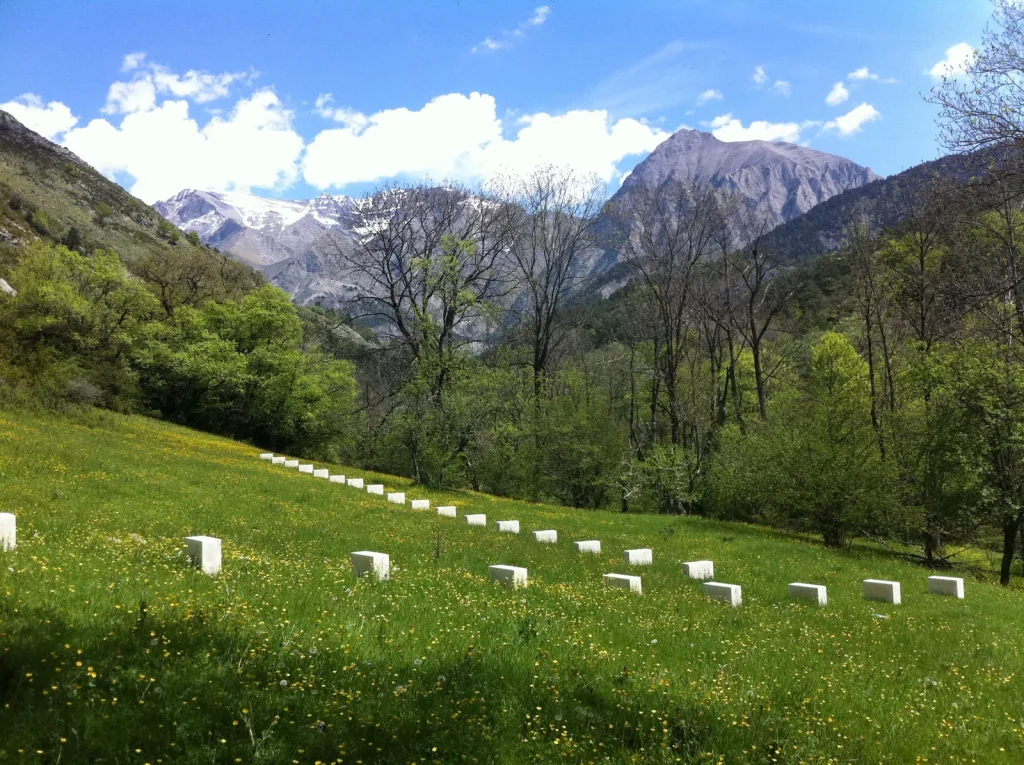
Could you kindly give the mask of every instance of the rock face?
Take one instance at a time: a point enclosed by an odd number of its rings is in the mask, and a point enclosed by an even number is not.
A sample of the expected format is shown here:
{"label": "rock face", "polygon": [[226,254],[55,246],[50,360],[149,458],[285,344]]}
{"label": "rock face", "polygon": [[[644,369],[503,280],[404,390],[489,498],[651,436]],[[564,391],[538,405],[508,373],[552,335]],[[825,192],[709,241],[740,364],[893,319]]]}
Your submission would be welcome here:
{"label": "rock face", "polygon": [[818,204],[849,189],[856,188],[879,178],[873,171],[844,158],[789,143],[761,141],[723,142],[708,133],[685,129],[677,132],[657,147],[626,179],[615,198],[627,197],[637,187],[655,188],[667,181],[678,180],[686,182],[709,183],[716,187],[734,192],[742,197],[769,229],[799,216]]}

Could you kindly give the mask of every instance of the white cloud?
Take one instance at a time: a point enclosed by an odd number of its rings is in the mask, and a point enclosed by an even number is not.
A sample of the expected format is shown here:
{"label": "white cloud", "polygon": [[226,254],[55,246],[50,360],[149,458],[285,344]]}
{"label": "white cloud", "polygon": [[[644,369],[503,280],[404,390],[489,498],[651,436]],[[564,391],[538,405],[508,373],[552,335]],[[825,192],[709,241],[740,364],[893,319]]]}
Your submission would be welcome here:
{"label": "white cloud", "polygon": [[333,95],[329,93],[319,95],[315,103],[315,112],[322,117],[341,123],[345,127],[349,127],[360,130],[366,126],[368,120],[365,115],[355,110],[333,107]]}
{"label": "white cloud", "polygon": [[846,101],[849,97],[849,92],[842,81],[835,83],[825,99],[826,104],[830,106],[836,106]]}
{"label": "white cloud", "polygon": [[104,112],[110,114],[128,114],[155,108],[159,95],[190,99],[198,103],[204,103],[229,96],[232,84],[244,80],[252,80],[254,73],[231,72],[216,74],[189,69],[184,75],[179,75],[158,64],[146,62],[144,53],[134,53],[124,56],[122,71],[133,71],[135,76],[129,81],[117,81],[110,86]]}
{"label": "white cloud", "polygon": [[765,84],[767,82],[768,78],[765,68],[759,65],[755,67],[753,79],[756,84],[761,85]]}
{"label": "white cloud", "polygon": [[740,120],[736,118],[730,113],[718,116],[710,122],[713,135],[720,140],[727,142],[756,140],[798,142],[803,125],[795,122],[774,123],[766,121],[754,121],[744,128]]}
{"label": "white cloud", "polygon": [[146,59],[146,54],[143,52],[138,52],[134,53],[131,53],[124,56],[121,69],[122,72],[132,71],[140,67]]}
{"label": "white cloud", "polygon": [[515,121],[515,135],[506,139],[493,96],[477,93],[467,95],[455,93],[436,97],[419,110],[400,108],[381,111],[363,118],[362,127],[351,124],[319,133],[308,147],[302,164],[305,181],[321,189],[402,176],[473,181],[500,173],[524,174],[542,164],[566,165],[583,174],[596,174],[608,182],[618,175],[617,163],[627,156],[650,151],[669,134],[633,119],[610,120],[605,110],[577,110],[558,115],[541,113],[524,116]]}
{"label": "white cloud", "polygon": [[551,10],[549,6],[540,6],[535,9],[534,14],[524,23],[529,26],[539,26],[544,24],[550,14]]}
{"label": "white cloud", "polygon": [[772,87],[773,90],[781,95],[788,97],[791,92],[791,86],[790,82],[783,80],[776,80]]}
{"label": "white cloud", "polygon": [[167,100],[155,107],[126,114],[117,126],[104,119],[95,119],[85,126],[68,131],[63,141],[66,146],[105,174],[125,173],[133,177],[130,192],[150,203],[172,195],[184,188],[219,190],[286,187],[297,178],[299,161],[303,148],[303,139],[292,127],[292,113],[283,107],[277,95],[271,89],[262,89],[237,102],[227,117],[215,116],[202,127],[190,116],[188,102],[184,100]]}
{"label": "white cloud", "polygon": [[46,105],[39,96],[31,93],[26,93],[8,102],[0,104],[0,109],[7,112],[24,125],[48,139],[53,140],[77,124],[78,119],[65,104],[53,100]]}
{"label": "white cloud", "polygon": [[708,89],[699,94],[696,103],[699,106],[714,100],[722,100],[724,96],[723,96],[722,92],[716,89]]}
{"label": "white cloud", "polygon": [[496,38],[489,36],[485,37],[483,41],[471,48],[471,52],[476,53],[511,47],[517,39],[524,37],[529,28],[543,26],[551,13],[551,8],[545,5],[536,7],[530,17],[516,25],[513,29],[504,31]]}
{"label": "white cloud", "polygon": [[969,43],[961,42],[947,49],[945,57],[934,65],[928,72],[934,79],[941,79],[945,77],[956,78],[966,73],[967,69],[973,62],[976,56],[976,50]]}
{"label": "white cloud", "polygon": [[865,102],[854,108],[846,114],[824,123],[824,130],[837,130],[840,136],[847,137],[859,132],[864,124],[875,120],[881,117],[881,113],[871,105]]}

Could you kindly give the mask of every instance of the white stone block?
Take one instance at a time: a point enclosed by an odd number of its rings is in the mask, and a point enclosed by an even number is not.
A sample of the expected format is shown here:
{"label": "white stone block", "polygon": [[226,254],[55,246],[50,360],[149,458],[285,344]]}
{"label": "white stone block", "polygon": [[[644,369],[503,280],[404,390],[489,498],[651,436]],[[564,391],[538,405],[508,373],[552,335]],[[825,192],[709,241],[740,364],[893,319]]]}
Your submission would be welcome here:
{"label": "white stone block", "polygon": [[738,606],[742,604],[742,598],[741,588],[739,585],[713,582],[705,582],[703,585],[704,593],[710,597],[730,603],[731,606]]}
{"label": "white stone block", "polygon": [[395,504],[405,504],[405,493],[399,492],[392,493],[387,493],[387,502]]}
{"label": "white stone block", "polygon": [[354,572],[357,577],[372,573],[378,580],[387,580],[390,576],[390,559],[388,554],[369,551],[351,552],[351,558]]}
{"label": "white stone block", "polygon": [[500,521],[496,522],[496,528],[499,533],[511,533],[518,534],[520,531],[520,525],[518,520],[509,520],[507,521]]}
{"label": "white stone block", "polygon": [[964,581],[962,578],[939,576],[930,576],[928,579],[930,593],[935,594],[952,596],[959,599],[964,599]]}
{"label": "white stone block", "polygon": [[313,476],[319,478],[328,479],[330,474],[328,469],[318,469],[313,471]]}
{"label": "white stone block", "polygon": [[208,536],[193,536],[185,538],[187,546],[187,554],[191,565],[201,569],[205,574],[216,575],[220,573],[222,565],[222,543],[221,539]]}
{"label": "white stone block", "polygon": [[347,478],[347,485],[351,487],[358,488],[364,488],[364,478]]}
{"label": "white stone block", "polygon": [[298,469],[300,473],[308,474],[312,474],[314,471],[314,465],[310,464],[303,464],[299,465]]}
{"label": "white stone block", "polygon": [[272,453],[261,453],[259,456],[260,459],[269,461],[273,460],[274,456]]}
{"label": "white stone block", "polygon": [[286,462],[286,458],[282,456],[274,456],[271,460],[272,464],[277,465],[282,465]]}
{"label": "white stone block", "polygon": [[574,543],[578,552],[599,553],[601,552],[601,542],[598,540],[591,540],[587,541],[577,541]]}
{"label": "white stone block", "polygon": [[299,468],[299,460],[287,460],[284,462],[284,466],[290,468]]}
{"label": "white stone block", "polygon": [[0,551],[10,551],[16,549],[16,516],[11,513],[0,513]]}
{"label": "white stone block", "polygon": [[863,580],[863,593],[865,598],[871,600],[875,600],[897,604],[901,604],[901,587],[899,582],[893,581],[869,579]]}
{"label": "white stone block", "polygon": [[827,605],[827,589],[824,585],[819,585],[803,583],[789,583],[788,588],[789,597],[811,600],[815,602],[819,605]]}
{"label": "white stone block", "polygon": [[639,548],[624,551],[625,560],[628,565],[651,565],[653,562],[653,554],[651,548]]}
{"label": "white stone block", "polygon": [[626,589],[637,594],[642,594],[642,584],[640,576],[619,574],[603,574],[603,581],[608,585]]}
{"label": "white stone block", "polygon": [[455,506],[440,506],[436,508],[437,510],[437,514],[441,516],[450,517],[457,517],[457,510]]}
{"label": "white stone block", "polygon": [[486,514],[469,514],[464,516],[468,525],[473,526],[486,526]]}
{"label": "white stone block", "polygon": [[526,568],[506,565],[491,565],[489,568],[489,577],[491,581],[499,581],[507,586],[516,587],[522,587],[527,586],[528,578],[528,572]]}
{"label": "white stone block", "polygon": [[426,510],[430,509],[430,503],[429,499],[418,499],[411,501],[410,505],[412,510]]}
{"label": "white stone block", "polygon": [[372,484],[366,486],[367,493],[372,494],[384,496],[384,484]]}
{"label": "white stone block", "polygon": [[336,475],[329,475],[329,481],[333,483],[338,483],[343,484],[347,481],[345,475],[340,474]]}
{"label": "white stone block", "polygon": [[687,562],[683,564],[684,573],[690,578],[699,580],[712,579],[714,576],[714,566],[713,561],[707,560],[697,561]]}
{"label": "white stone block", "polygon": [[537,531],[532,531],[535,541],[545,543],[557,543],[557,530],[541,530]]}

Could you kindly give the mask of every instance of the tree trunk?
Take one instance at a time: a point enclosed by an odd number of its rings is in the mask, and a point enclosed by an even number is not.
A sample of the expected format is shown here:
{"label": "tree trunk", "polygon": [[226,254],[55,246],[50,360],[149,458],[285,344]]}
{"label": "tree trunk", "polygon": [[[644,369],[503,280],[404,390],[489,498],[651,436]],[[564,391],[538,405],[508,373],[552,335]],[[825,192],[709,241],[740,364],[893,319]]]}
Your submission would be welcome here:
{"label": "tree trunk", "polygon": [[1014,516],[1004,524],[1003,531],[1004,535],[1003,550],[1000,572],[1000,584],[1007,587],[1010,583],[1012,565],[1015,554],[1017,538],[1019,533],[1022,520],[1022,516],[1019,514]]}

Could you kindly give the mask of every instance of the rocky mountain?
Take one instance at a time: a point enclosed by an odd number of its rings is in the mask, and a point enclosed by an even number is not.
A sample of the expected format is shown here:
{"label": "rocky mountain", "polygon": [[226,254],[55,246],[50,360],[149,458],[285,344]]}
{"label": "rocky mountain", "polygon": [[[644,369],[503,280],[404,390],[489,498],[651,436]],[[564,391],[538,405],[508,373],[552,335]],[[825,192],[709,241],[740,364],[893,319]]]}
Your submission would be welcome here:
{"label": "rocky mountain", "polygon": [[[318,246],[328,234],[350,235],[342,220],[358,218],[358,200],[324,194],[312,200],[291,201],[268,199],[246,192],[219,193],[188,189],[153,207],[182,230],[198,232],[202,241],[258,268],[268,280],[293,294],[300,304],[342,301],[361,287],[333,278],[329,264]],[[792,144],[761,141],[721,142],[709,133],[682,129],[664,142],[632,171],[611,202],[624,199],[639,186],[656,188],[668,180],[707,182],[739,194],[770,228],[793,219],[835,195],[879,178],[869,169],[843,158]],[[615,273],[616,256],[611,252],[597,248],[583,259],[583,278],[600,277]],[[600,279],[602,292],[614,288],[619,279]]]}
{"label": "rocky mountain", "polygon": [[677,132],[662,143],[630,173],[613,199],[626,197],[637,187],[656,188],[668,181],[678,180],[690,183],[706,183],[738,194],[769,229],[799,216],[835,195],[880,179],[873,171],[844,158],[790,143],[761,141],[724,142],[705,132],[685,129]]}

